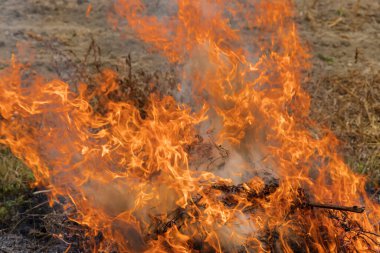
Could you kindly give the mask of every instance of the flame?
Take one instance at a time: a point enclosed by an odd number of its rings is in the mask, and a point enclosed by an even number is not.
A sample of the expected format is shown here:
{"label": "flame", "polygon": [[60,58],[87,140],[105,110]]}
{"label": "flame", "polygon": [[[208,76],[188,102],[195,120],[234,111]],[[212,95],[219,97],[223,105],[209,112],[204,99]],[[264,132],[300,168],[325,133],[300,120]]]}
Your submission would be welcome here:
{"label": "flame", "polygon": [[[0,142],[6,145],[33,170],[37,183],[51,187],[54,200],[60,195],[69,197],[72,204],[67,204],[66,209],[76,208],[70,218],[90,227],[94,236],[100,230],[107,240],[116,242],[121,252],[189,252],[193,250],[222,252],[281,251],[331,252],[343,250],[365,252],[378,251],[380,240],[374,234],[379,232],[379,207],[368,198],[364,187],[365,177],[352,173],[337,152],[339,142],[329,129],[323,129],[309,118],[310,99],[301,86],[303,72],[310,67],[308,54],[300,41],[293,19],[293,6],[289,0],[254,1],[196,0],[167,1],[165,13],[159,16],[149,15],[152,11],[139,0],[117,0],[114,4],[119,19],[127,21],[138,37],[173,63],[181,67],[181,82],[177,87],[179,99],[188,103],[181,103],[169,96],[150,95],[144,117],[132,102],[113,102],[109,95],[118,89],[117,74],[107,69],[97,79],[97,90],[89,92],[85,84],[79,84],[79,92],[72,92],[71,84],[58,80],[47,81],[41,76],[34,75],[13,56],[10,66],[0,72]],[[338,204],[346,206],[365,205],[365,214],[351,214],[311,210],[298,205],[305,197],[317,202]],[[218,166],[204,166],[197,153],[192,157],[191,149],[205,145],[198,136],[208,134],[224,162]],[[102,113],[96,111],[91,104],[93,96],[101,96]],[[271,179],[279,180],[276,187],[267,186]],[[100,250],[110,250],[105,243]],[[246,33],[249,29],[255,38]]]}
{"label": "flame", "polygon": [[86,17],[89,17],[91,13],[92,9],[92,4],[88,4],[86,11]]}

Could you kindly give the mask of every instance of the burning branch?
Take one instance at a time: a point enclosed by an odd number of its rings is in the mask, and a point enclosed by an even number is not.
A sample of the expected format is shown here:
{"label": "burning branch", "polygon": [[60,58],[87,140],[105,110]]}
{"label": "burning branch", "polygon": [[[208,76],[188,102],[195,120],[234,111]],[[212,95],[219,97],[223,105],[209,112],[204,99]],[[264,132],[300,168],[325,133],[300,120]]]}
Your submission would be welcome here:
{"label": "burning branch", "polygon": [[349,212],[362,213],[365,211],[365,207],[351,206],[353,207],[341,206],[329,204],[325,204],[315,203],[309,202],[311,203],[307,203],[307,206],[314,208],[330,209],[340,211],[345,211]]}

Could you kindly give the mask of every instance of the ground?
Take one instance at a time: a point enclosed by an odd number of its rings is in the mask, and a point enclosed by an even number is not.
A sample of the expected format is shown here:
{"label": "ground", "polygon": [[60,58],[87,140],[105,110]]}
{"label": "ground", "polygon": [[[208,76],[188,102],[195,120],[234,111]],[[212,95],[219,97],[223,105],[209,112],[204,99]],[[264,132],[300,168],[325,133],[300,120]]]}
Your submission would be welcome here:
{"label": "ground", "polygon": [[[311,113],[312,118],[333,130],[341,141],[341,153],[354,171],[368,175],[368,190],[374,199],[380,200],[379,188],[380,182],[380,2],[372,0],[297,0],[296,18],[302,38],[312,57],[313,68],[306,75],[304,86],[312,98]],[[159,75],[168,77],[170,70],[169,66],[157,55],[148,53],[147,46],[136,40],[132,32],[126,31],[121,35],[107,23],[107,13],[111,12],[110,0],[91,0],[92,8],[90,15],[86,17],[88,2],[83,0],[2,0],[0,4],[0,69],[4,67],[13,52],[18,52],[22,61],[33,58],[37,69],[48,74],[72,65],[70,61],[79,62],[83,60],[92,41],[100,47],[103,63],[119,70],[125,68],[125,57],[130,54],[132,68],[137,71],[145,71],[145,75],[150,77]],[[26,217],[19,214],[42,202],[37,198],[28,198],[35,189],[30,189],[31,173],[4,148],[0,154],[0,183],[2,187],[0,194],[0,252],[23,252],[28,246],[31,252],[59,251],[67,245],[58,239],[52,245],[59,245],[47,249],[38,244],[40,238],[30,231],[23,233],[22,229],[17,227],[18,220]],[[41,212],[44,217],[53,210],[43,204]],[[65,80],[73,78],[60,73]],[[56,49],[63,51],[63,55],[57,54]],[[14,246],[18,244],[25,245],[18,249]],[[14,229],[9,229],[10,221]],[[65,55],[70,55],[68,60]]]}
{"label": "ground", "polygon": [[305,82],[305,86],[312,98],[311,114],[314,119],[332,129],[342,142],[342,152],[351,168],[357,172],[369,174],[375,184],[379,184],[380,176],[380,56],[380,1],[350,0],[342,1],[320,0],[313,1],[298,1],[299,11],[298,19],[302,37],[310,47],[310,51],[313,56],[313,67],[309,82]]}

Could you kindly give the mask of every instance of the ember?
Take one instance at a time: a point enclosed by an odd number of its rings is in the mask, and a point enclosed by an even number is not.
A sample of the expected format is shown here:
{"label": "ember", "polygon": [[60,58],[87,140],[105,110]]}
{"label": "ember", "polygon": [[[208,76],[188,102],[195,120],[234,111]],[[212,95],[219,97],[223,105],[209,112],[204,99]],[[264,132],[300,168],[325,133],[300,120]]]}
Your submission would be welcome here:
{"label": "ember", "polygon": [[[95,79],[97,83],[95,90],[89,89],[87,84],[79,83],[75,92],[72,84],[59,80],[50,80],[38,75],[30,75],[28,67],[22,64],[13,56],[9,67],[0,71],[0,142],[10,147],[13,153],[22,159],[34,173],[37,184],[48,186],[51,191],[51,203],[61,195],[71,200],[65,206],[72,220],[91,229],[93,239],[101,233],[103,241],[92,250],[100,252],[110,252],[114,243],[120,252],[198,252],[377,252],[380,248],[380,207],[369,199],[364,188],[365,178],[352,172],[337,153],[338,140],[328,129],[324,129],[308,118],[310,102],[307,94],[301,87],[302,75],[309,67],[309,55],[300,41],[294,21],[291,1],[278,0],[264,1],[188,0],[164,1],[161,12],[148,9],[141,0],[118,0],[114,2],[116,15],[109,20],[121,30],[125,24],[134,30],[136,36],[177,67],[181,81],[173,96],[151,94],[146,105],[141,109],[131,101],[122,101],[114,98],[121,84],[116,72],[104,69]],[[101,104],[101,112],[93,107],[94,97]],[[253,41],[246,33],[250,29],[256,36]]]}

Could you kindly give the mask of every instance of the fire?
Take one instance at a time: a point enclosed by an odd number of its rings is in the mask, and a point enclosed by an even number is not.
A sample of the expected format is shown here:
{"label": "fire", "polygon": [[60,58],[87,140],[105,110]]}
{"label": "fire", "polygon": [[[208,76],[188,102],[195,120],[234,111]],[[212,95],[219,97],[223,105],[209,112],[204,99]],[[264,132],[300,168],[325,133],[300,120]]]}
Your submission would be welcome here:
{"label": "fire", "polygon": [[[177,86],[178,100],[168,96],[151,95],[143,116],[132,102],[114,102],[109,94],[118,89],[117,74],[107,69],[97,78],[97,90],[90,92],[85,84],[78,85],[78,92],[73,92],[72,85],[59,80],[46,80],[42,76],[32,75],[26,66],[13,57],[10,66],[0,72],[0,142],[6,145],[33,170],[37,182],[52,189],[52,201],[59,196],[67,196],[71,201],[65,208],[76,208],[70,218],[91,228],[94,236],[100,231],[108,241],[116,242],[120,252],[208,252],[259,252],[280,251],[330,252],[344,250],[366,252],[379,250],[379,207],[367,197],[364,187],[365,178],[351,172],[337,152],[339,142],[329,130],[321,128],[308,118],[310,99],[301,86],[303,72],[309,68],[309,56],[300,41],[293,19],[293,7],[289,0],[255,1],[195,0],[167,1],[165,12],[156,17],[140,0],[118,0],[114,3],[118,19],[125,20],[138,37],[181,69],[181,83]],[[351,214],[310,208],[310,202],[329,203],[345,206],[365,205],[366,211],[362,214]],[[101,96],[102,113],[95,110],[91,103],[93,96]],[[218,157],[211,162],[201,157],[203,152]],[[98,251],[109,251],[108,244],[104,243]],[[207,135],[213,145],[207,146],[203,140]],[[247,30],[252,30],[256,37],[248,35]]]}
{"label": "fire", "polygon": [[86,17],[89,17],[91,13],[92,9],[92,5],[90,4],[88,4],[86,12]]}

